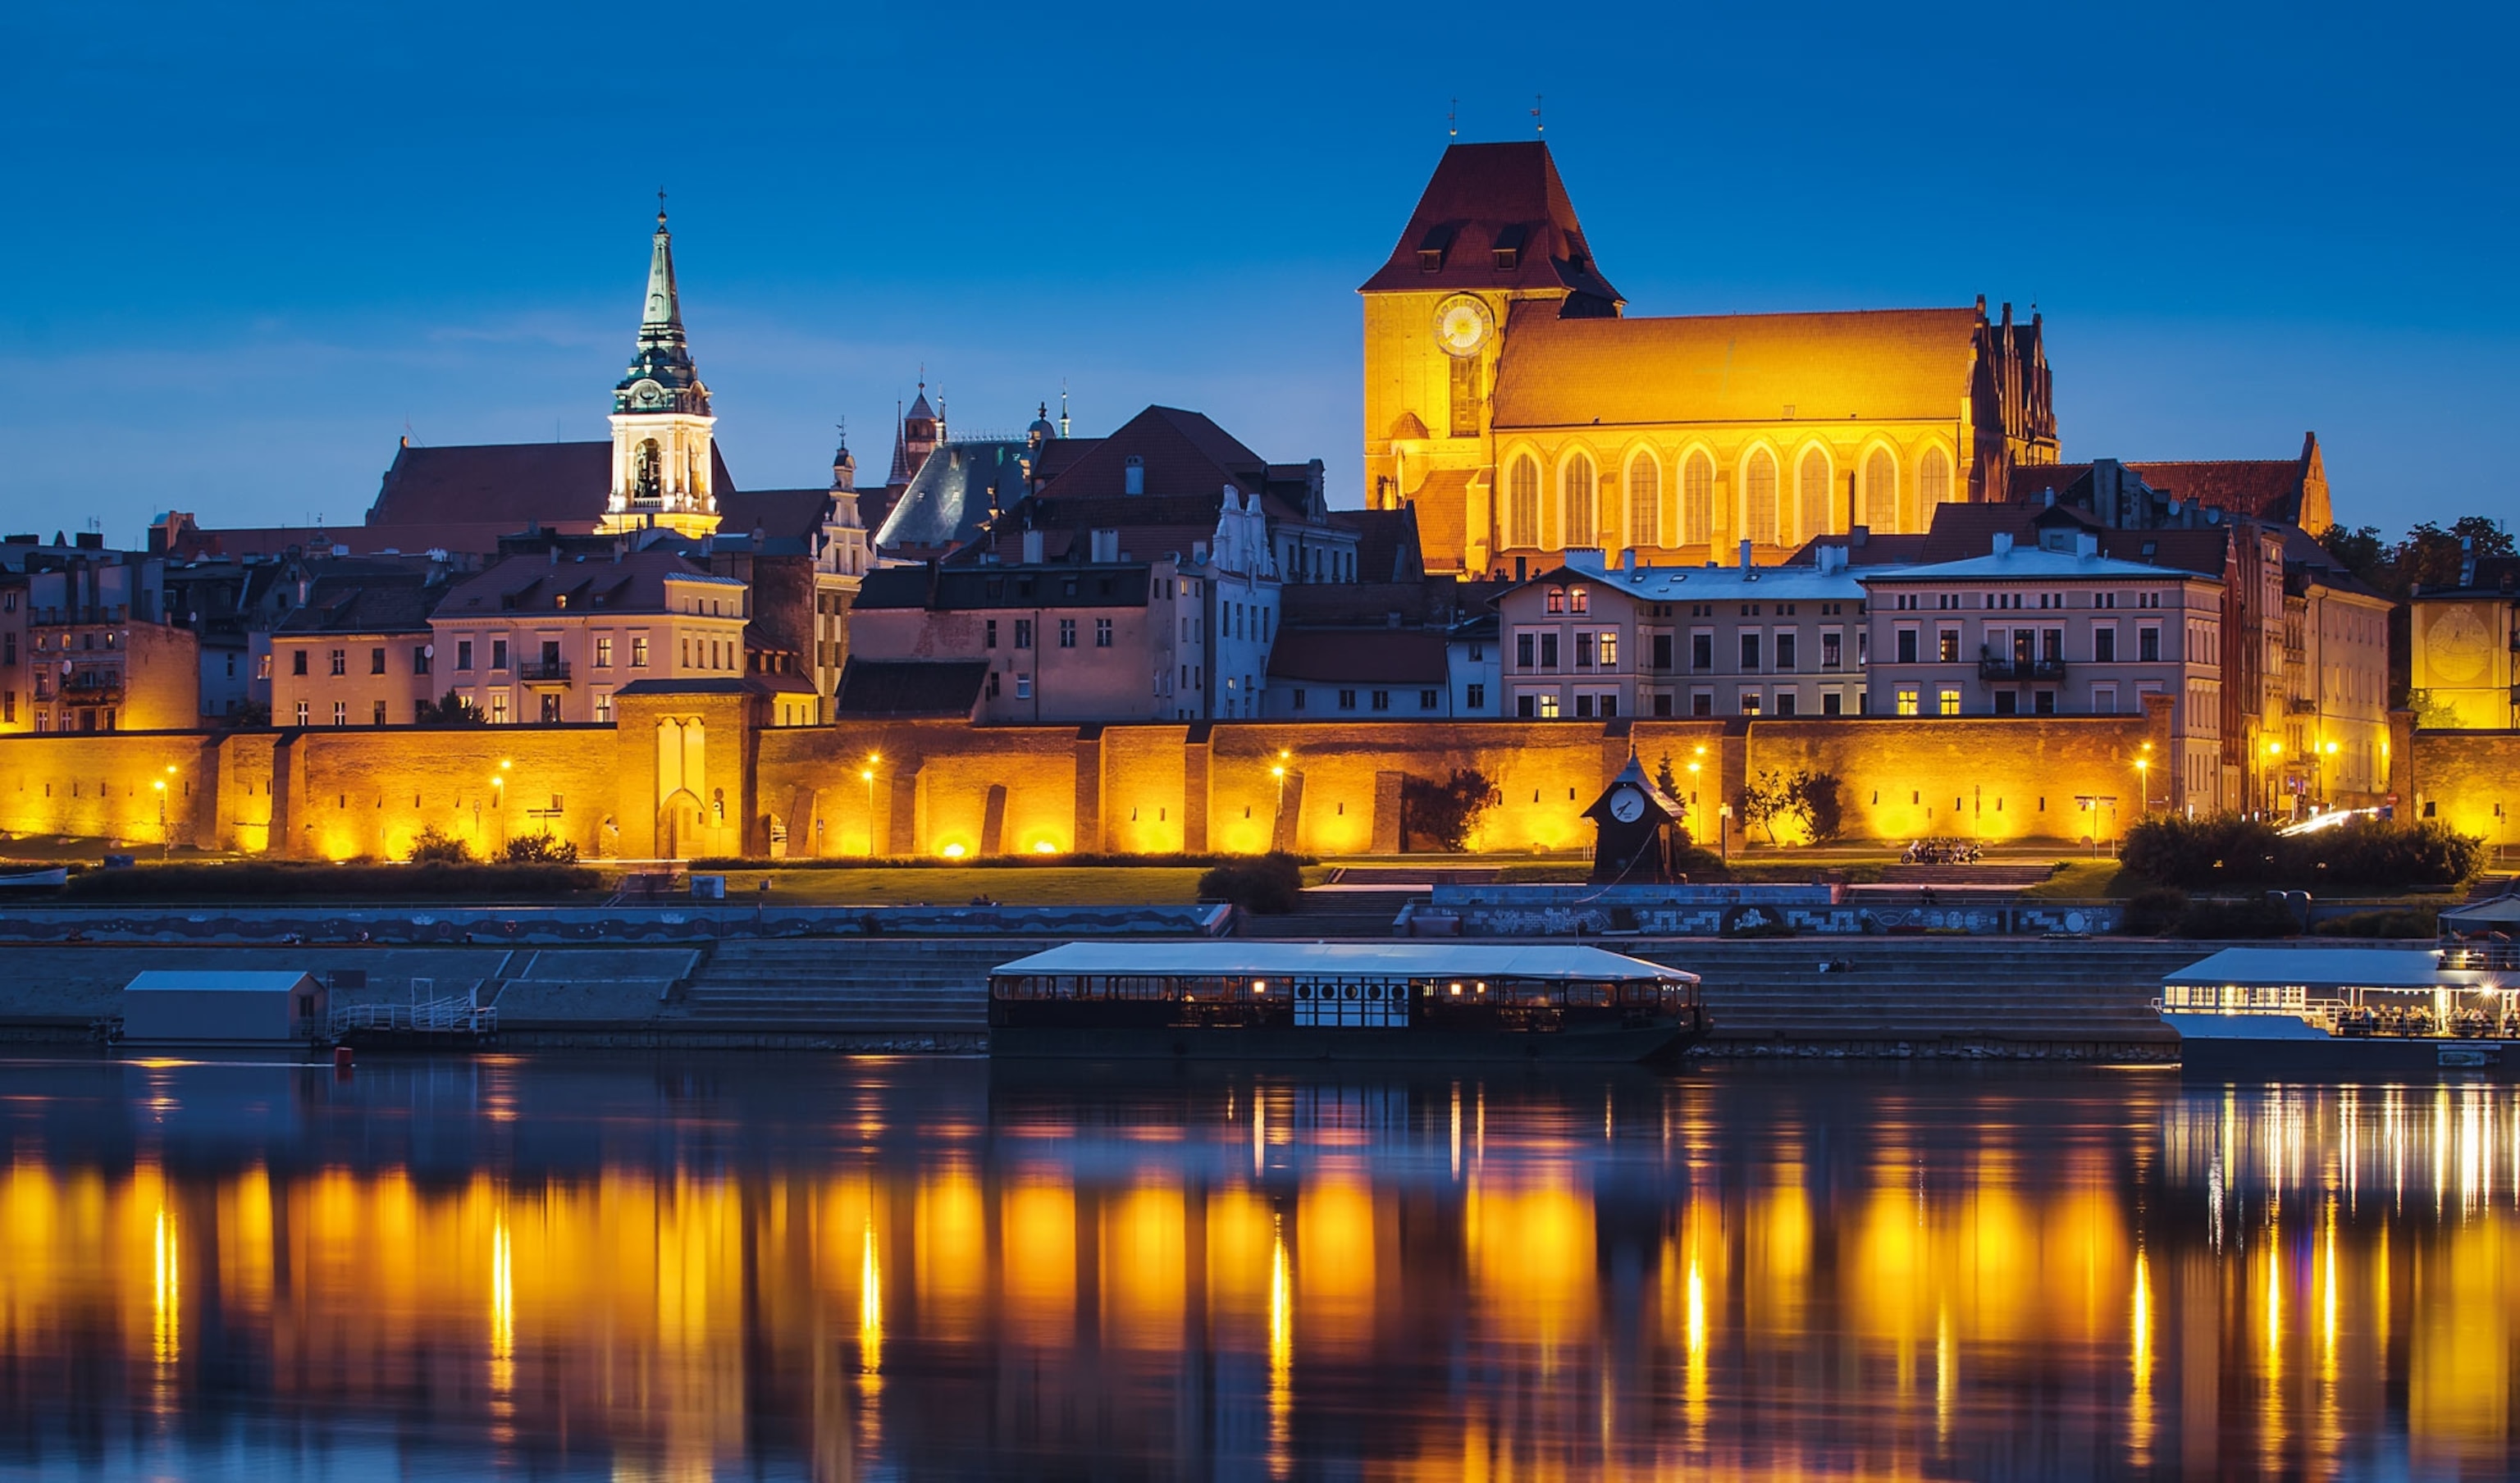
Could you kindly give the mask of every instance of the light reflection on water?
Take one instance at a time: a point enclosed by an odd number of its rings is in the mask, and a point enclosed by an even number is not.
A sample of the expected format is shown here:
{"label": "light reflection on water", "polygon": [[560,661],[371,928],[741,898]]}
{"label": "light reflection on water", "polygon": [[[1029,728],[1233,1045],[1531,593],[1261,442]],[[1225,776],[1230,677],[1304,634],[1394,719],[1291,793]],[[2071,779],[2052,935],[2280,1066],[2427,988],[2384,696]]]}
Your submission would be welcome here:
{"label": "light reflection on water", "polygon": [[323,1068],[52,1062],[0,1064],[0,1473],[705,1479],[1037,1474],[1246,1478],[2495,1474],[2510,1465],[2520,1301],[2520,1098],[2493,1086],[2189,1087],[2156,1073],[1591,1072],[1428,1076],[1158,1069],[1112,1074],[945,1061],[680,1058],[371,1062],[344,1083]]}

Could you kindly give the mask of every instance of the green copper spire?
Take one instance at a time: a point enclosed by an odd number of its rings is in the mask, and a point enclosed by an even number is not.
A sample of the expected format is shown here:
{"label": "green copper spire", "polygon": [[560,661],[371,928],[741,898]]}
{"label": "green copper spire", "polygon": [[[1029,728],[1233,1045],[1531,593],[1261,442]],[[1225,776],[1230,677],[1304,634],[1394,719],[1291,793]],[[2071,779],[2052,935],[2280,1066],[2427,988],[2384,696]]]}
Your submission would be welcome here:
{"label": "green copper spire", "polygon": [[636,356],[615,390],[615,412],[678,412],[708,415],[708,395],[690,357],[681,315],[663,193],[661,189]]}

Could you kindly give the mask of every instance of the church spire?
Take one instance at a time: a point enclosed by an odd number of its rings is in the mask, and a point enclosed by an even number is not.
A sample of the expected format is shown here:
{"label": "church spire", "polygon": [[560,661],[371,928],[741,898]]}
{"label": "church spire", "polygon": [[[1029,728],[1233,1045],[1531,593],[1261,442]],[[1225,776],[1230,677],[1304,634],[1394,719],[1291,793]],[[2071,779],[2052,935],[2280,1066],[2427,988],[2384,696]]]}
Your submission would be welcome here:
{"label": "church spire", "polygon": [[709,413],[708,396],[692,360],[682,320],[663,193],[660,189],[642,317],[634,359],[615,390],[616,412],[681,412],[705,416]]}
{"label": "church spire", "polygon": [[612,482],[602,530],[609,535],[661,525],[695,537],[708,533],[718,524],[710,397],[691,358],[682,321],[663,194],[660,190],[644,304],[633,360],[614,388]]}

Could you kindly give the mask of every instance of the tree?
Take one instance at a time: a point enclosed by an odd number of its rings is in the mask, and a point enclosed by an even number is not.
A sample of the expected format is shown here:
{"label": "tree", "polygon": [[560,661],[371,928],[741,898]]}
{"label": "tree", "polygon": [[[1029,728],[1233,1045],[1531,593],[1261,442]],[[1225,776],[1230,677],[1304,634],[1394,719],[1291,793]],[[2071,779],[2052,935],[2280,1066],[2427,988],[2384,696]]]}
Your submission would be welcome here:
{"label": "tree", "polygon": [[540,833],[512,838],[505,847],[504,858],[509,864],[575,865],[579,859],[578,846],[573,842],[561,840],[546,830]]}
{"label": "tree", "polygon": [[1476,769],[1457,769],[1448,784],[1439,784],[1406,775],[1402,783],[1402,803],[1407,831],[1433,841],[1437,849],[1446,852],[1462,852],[1483,814],[1497,801],[1493,783]]}
{"label": "tree", "polygon": [[2377,526],[2365,525],[2350,529],[2340,525],[2330,525],[2317,537],[2320,544],[2347,572],[2377,590],[2388,591],[2395,578],[2390,570],[2394,553]]}
{"label": "tree", "polygon": [[472,859],[471,849],[462,839],[450,836],[431,826],[424,829],[414,840],[409,862],[415,865],[458,865],[470,863]]}
{"label": "tree", "polygon": [[428,726],[477,726],[487,724],[479,708],[464,698],[458,691],[451,689],[436,702],[422,701],[418,707],[417,724]]}
{"label": "tree", "polygon": [[1843,827],[1842,789],[1839,780],[1830,772],[1803,772],[1796,775],[1795,791],[1812,842],[1826,842],[1837,837]]}
{"label": "tree", "polygon": [[1804,821],[1805,815],[1799,788],[1800,774],[1788,775],[1777,769],[1764,769],[1745,784],[1737,805],[1745,832],[1754,828],[1766,828],[1772,845],[1778,842],[1778,827]]}

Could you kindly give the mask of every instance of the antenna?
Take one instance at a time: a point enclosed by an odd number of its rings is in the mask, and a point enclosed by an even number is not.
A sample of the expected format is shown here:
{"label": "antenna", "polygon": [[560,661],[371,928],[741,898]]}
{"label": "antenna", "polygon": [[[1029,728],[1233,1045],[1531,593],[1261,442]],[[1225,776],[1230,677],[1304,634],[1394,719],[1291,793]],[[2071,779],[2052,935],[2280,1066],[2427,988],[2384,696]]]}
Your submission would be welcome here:
{"label": "antenna", "polygon": [[1458,98],[1453,98],[1450,102],[1447,118],[1448,124],[1448,137],[1458,138]]}
{"label": "antenna", "polygon": [[1535,135],[1545,134],[1545,122],[1543,118],[1542,94],[1535,92],[1535,107],[1529,112],[1535,122]]}

